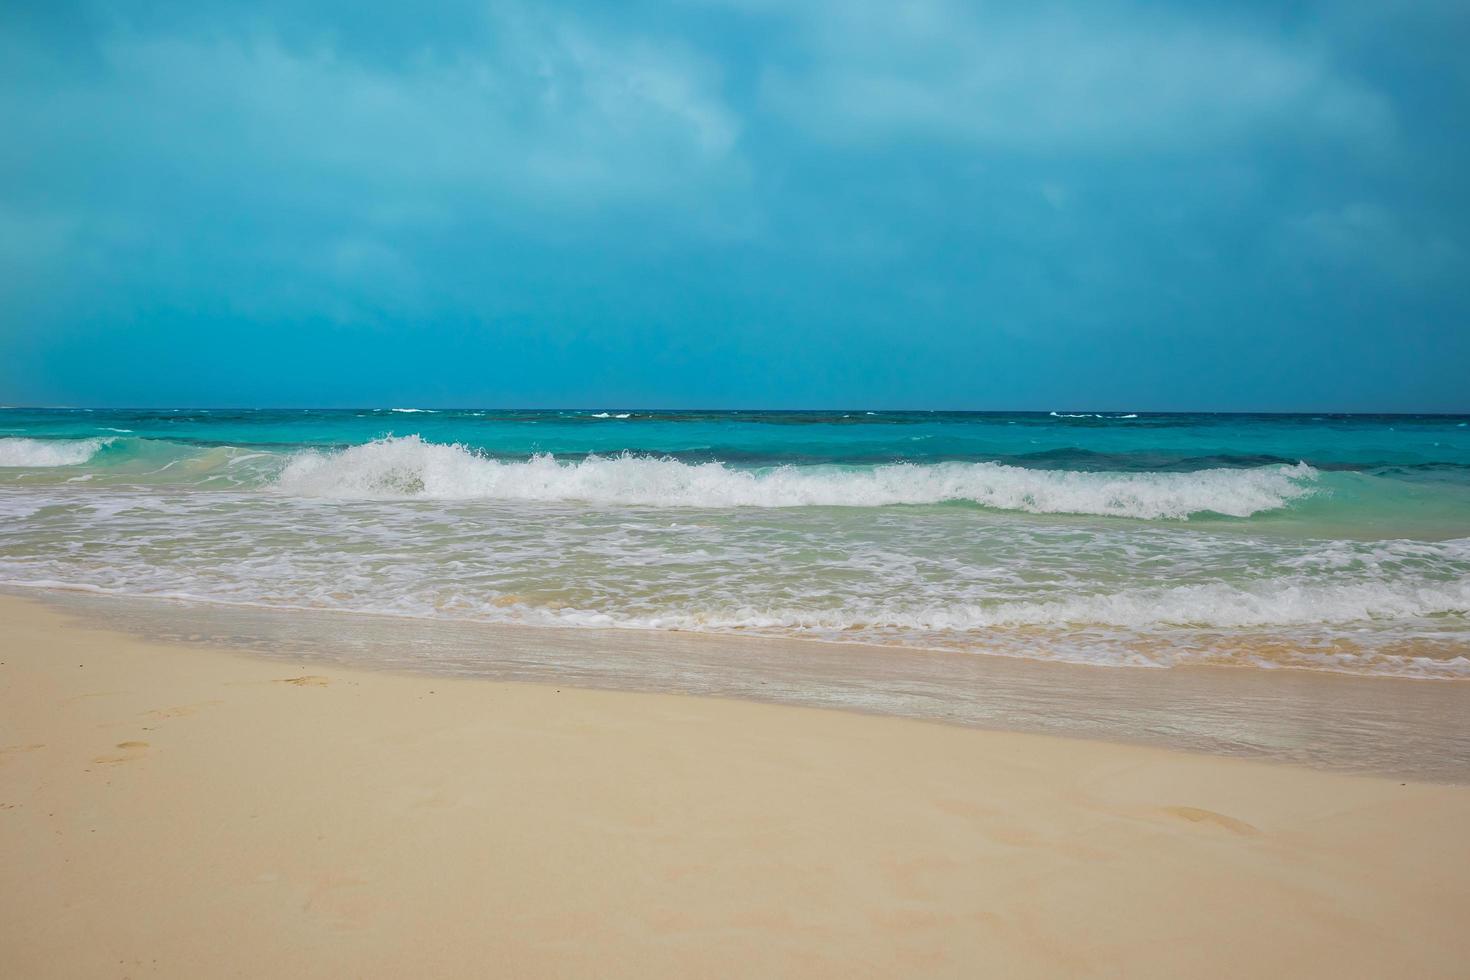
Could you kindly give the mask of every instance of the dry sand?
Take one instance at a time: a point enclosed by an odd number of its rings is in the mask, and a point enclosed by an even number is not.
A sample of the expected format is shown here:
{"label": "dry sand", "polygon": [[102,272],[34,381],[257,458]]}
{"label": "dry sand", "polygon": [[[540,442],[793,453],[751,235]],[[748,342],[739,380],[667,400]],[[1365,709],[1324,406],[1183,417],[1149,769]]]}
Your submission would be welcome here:
{"label": "dry sand", "polygon": [[0,977],[585,976],[1467,976],[1470,967],[1470,788],[1360,777],[1155,749],[749,703],[300,666],[185,646],[151,644],[83,627],[36,603],[0,596]]}

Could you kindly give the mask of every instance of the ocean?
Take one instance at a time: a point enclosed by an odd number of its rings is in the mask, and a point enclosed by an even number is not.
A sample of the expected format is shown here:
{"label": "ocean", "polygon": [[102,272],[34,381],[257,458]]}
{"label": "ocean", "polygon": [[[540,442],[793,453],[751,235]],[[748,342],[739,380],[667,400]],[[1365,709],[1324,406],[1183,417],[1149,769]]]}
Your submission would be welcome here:
{"label": "ocean", "polygon": [[231,605],[552,628],[745,634],[1138,668],[1199,664],[1305,669],[1428,679],[1470,678],[1470,416],[1258,415],[1062,411],[1021,413],[566,410],[118,410],[0,409],[0,586]]}

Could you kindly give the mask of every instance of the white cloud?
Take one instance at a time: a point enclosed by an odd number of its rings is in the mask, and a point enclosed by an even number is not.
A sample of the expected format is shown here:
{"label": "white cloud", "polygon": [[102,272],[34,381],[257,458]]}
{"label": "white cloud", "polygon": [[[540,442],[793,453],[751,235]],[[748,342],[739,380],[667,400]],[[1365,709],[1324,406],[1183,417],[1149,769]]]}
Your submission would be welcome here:
{"label": "white cloud", "polygon": [[1098,5],[1019,5],[1010,9],[925,0],[900,5],[854,0],[843,4],[792,3],[788,27],[799,35],[798,55],[767,66],[762,86],[767,106],[822,138],[854,144],[918,136],[1025,150],[1149,150],[1207,147],[1247,136],[1264,126],[1325,131],[1351,139],[1380,139],[1393,125],[1386,100],[1335,70],[1327,56],[1310,43],[1188,11],[1184,17],[1151,7],[1137,7],[1111,15]]}
{"label": "white cloud", "polygon": [[[406,56],[386,63],[322,33],[204,21],[145,31],[119,22],[89,41],[85,71],[38,46],[13,45],[25,59],[0,60],[0,120],[13,146],[26,149],[0,158],[0,263],[33,279],[87,267],[125,282],[161,279],[213,290],[247,313],[292,304],[339,309],[343,320],[375,307],[408,308],[430,296],[435,273],[425,241],[464,233],[470,242],[505,233],[566,241],[597,227],[604,214],[639,217],[710,235],[736,235],[748,209],[737,206],[748,175],[740,147],[741,121],[723,98],[721,66],[686,44],[587,22],[573,14],[500,4],[474,42],[409,50]],[[51,210],[73,216],[65,226],[6,209],[8,199],[50,202]],[[13,302],[17,288],[0,283],[0,301]],[[207,257],[214,272],[183,271]],[[13,47],[0,38],[0,57]]]}
{"label": "white cloud", "polygon": [[155,155],[160,165],[200,179],[280,176],[297,185],[315,180],[387,195],[361,205],[406,213],[414,208],[391,201],[395,194],[420,203],[440,189],[526,207],[579,207],[677,193],[740,178],[739,119],[721,98],[719,68],[685,46],[590,29],[570,16],[518,14],[496,20],[494,49],[447,54],[426,49],[403,64],[386,66],[353,59],[325,38],[310,46],[288,45],[272,33],[110,34],[98,43],[102,71],[52,89],[44,106],[11,103],[5,111],[22,130],[119,145],[134,156]]}

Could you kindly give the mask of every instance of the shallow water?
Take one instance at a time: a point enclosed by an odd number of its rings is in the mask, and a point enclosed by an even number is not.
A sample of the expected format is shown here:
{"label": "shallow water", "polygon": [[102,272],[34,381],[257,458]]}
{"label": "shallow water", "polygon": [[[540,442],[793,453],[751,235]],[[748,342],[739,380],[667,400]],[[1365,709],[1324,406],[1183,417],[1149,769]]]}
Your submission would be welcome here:
{"label": "shallow water", "polygon": [[1470,428],[1465,417],[1156,415],[1141,413],[672,413],[609,408],[580,411],[0,411],[0,582],[20,586],[481,623],[580,628],[754,634],[1122,666],[1248,665],[1443,679],[1470,677]]}

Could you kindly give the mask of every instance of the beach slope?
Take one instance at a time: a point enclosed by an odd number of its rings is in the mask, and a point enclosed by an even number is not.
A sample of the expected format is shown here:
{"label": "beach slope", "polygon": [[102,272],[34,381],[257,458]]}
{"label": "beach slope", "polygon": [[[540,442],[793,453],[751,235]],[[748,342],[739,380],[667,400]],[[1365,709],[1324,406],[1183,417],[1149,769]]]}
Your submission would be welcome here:
{"label": "beach slope", "polygon": [[0,975],[9,977],[420,976],[1465,976],[1470,963],[1470,788],[1333,774],[1234,759],[753,703],[357,671],[140,641],[82,626],[37,603],[0,596]]}

